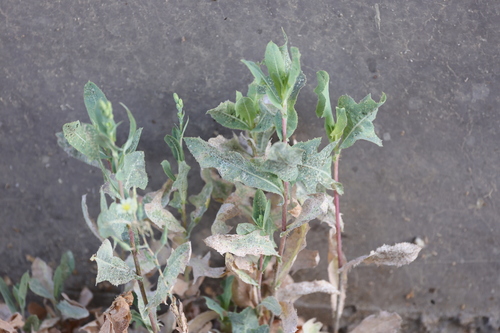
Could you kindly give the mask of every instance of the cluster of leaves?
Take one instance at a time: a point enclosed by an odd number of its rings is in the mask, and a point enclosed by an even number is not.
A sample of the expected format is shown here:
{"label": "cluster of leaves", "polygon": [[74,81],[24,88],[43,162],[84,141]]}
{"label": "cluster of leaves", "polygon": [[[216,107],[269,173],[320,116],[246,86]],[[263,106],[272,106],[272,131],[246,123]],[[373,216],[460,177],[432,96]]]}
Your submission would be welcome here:
{"label": "cluster of leaves", "polygon": [[[333,116],[328,87],[329,77],[325,71],[318,72],[316,116],[324,118],[326,134],[330,142],[320,150],[321,137],[300,143],[290,139],[299,125],[295,103],[307,80],[301,69],[299,49],[288,46],[286,36],[284,46],[268,43],[262,63],[243,60],[254,78],[245,96],[237,91],[235,102],[227,101],[206,112],[224,127],[242,132],[230,138],[219,136],[207,140],[184,137],[187,124],[182,100],[174,93],[179,124],[164,138],[176,162],[177,172],[167,159],[161,163],[168,179],[159,190],[140,195],[136,189],[145,190],[148,182],[143,151],[136,151],[142,131],[129,110],[124,105],[130,124],[128,139],[120,146],[115,143],[118,124],[114,121],[112,105],[98,87],[90,81],[84,88],[84,99],[91,124],[75,122],[64,125],[63,132],[57,134],[60,146],[72,156],[101,169],[104,179],[100,192],[101,211],[95,223],[89,215],[85,195],[81,199],[86,224],[103,243],[92,258],[98,265],[97,283],[107,281],[115,285],[125,285],[125,293],[101,318],[86,326],[88,331],[123,332],[131,320],[153,332],[158,332],[158,320],[164,323],[163,332],[208,332],[213,326],[224,332],[297,332],[300,321],[293,304],[301,296],[318,292],[330,294],[337,319],[335,331],[342,311],[348,270],[361,263],[396,265],[407,264],[415,259],[420,248],[407,243],[381,247],[369,255],[344,264],[340,240],[342,225],[338,201],[344,190],[331,166],[338,170],[339,153],[360,139],[382,145],[372,126],[378,110],[385,101],[385,95],[376,103],[369,95],[357,103],[349,96],[340,96]],[[329,225],[329,280],[295,282],[291,276],[298,270],[314,268],[319,262],[319,254],[306,248],[306,237],[313,219]],[[190,235],[206,211],[212,199],[221,204],[205,243],[225,257],[225,267],[209,267],[210,254],[200,257],[191,255]],[[216,298],[205,297],[207,311],[191,316],[183,310],[200,297],[199,289],[205,277],[216,278],[224,277],[222,294]],[[188,196],[188,174],[190,168],[185,159],[184,145],[201,166],[201,178],[206,182],[199,194]],[[52,301],[58,298],[61,290],[46,288],[34,282],[40,294]],[[310,320],[300,326],[304,333],[319,332],[323,324]],[[171,305],[167,314],[159,316],[157,310],[162,303]],[[119,246],[128,256],[117,256]],[[147,277],[157,276],[156,282]],[[129,308],[133,302],[136,310]]]}
{"label": "cluster of leaves", "polygon": [[[46,332],[56,325],[63,326],[64,321],[75,321],[89,317],[89,311],[85,308],[93,297],[87,287],[82,292],[78,301],[70,299],[68,295],[62,292],[64,283],[71,275],[75,268],[74,256],[70,250],[62,255],[60,262],[55,271],[44,261],[39,258],[34,258],[31,267],[31,272],[26,272],[21,278],[20,282],[14,285],[11,290],[4,280],[0,278],[0,292],[5,302],[6,309],[2,309],[2,313],[7,313],[9,317],[7,320],[0,320],[0,324],[5,331],[15,332],[18,327],[27,332]],[[27,306],[26,301],[29,290],[46,300],[43,307],[35,303],[31,303]],[[30,315],[25,316],[26,307]]]}

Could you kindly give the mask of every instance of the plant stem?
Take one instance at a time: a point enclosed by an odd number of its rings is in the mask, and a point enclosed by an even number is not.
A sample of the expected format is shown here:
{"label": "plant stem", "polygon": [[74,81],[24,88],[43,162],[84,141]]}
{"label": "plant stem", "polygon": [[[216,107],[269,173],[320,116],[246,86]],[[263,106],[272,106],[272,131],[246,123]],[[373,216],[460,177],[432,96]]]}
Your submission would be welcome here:
{"label": "plant stem", "polygon": [[[283,198],[282,215],[281,232],[285,232],[287,228],[287,214],[288,200],[289,182],[283,181],[284,189]],[[282,116],[282,142],[287,143],[287,118]],[[280,236],[280,242],[278,252],[280,258],[282,257],[284,252],[286,241],[286,235]],[[275,267],[274,289],[276,289],[277,282],[277,278],[280,266],[280,261],[281,260],[277,259]]]}
{"label": "plant stem", "polygon": [[[334,191],[335,218],[336,222],[336,236],[337,244],[338,266],[339,270],[343,266],[344,262],[342,248],[341,230],[340,219],[339,193],[336,191]],[[337,183],[339,180],[339,165],[340,151],[336,156],[334,160],[334,179]]]}
{"label": "plant stem", "polygon": [[[139,261],[137,254],[137,248],[135,242],[135,236],[131,226],[128,226],[128,230],[131,247],[131,250],[134,261],[136,272],[137,275],[142,277],[141,269]],[[148,301],[143,281],[141,280],[137,280],[140,290],[144,305],[144,306],[148,306]],[[148,314],[151,324],[154,333],[157,333],[158,331],[156,323],[152,309],[149,309]]]}

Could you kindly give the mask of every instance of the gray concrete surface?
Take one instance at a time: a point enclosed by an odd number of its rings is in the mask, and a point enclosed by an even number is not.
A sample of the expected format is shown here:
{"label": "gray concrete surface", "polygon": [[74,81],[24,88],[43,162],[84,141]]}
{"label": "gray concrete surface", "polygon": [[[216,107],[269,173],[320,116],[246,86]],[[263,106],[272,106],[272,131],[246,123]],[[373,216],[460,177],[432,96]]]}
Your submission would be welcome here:
{"label": "gray concrete surface", "polygon": [[[64,249],[75,252],[79,274],[73,281],[73,287],[89,282],[95,271],[88,260],[99,244],[85,227],[80,208],[80,195],[88,193],[91,212],[96,215],[100,174],[69,157],[57,146],[54,134],[67,122],[87,119],[82,97],[83,86],[89,79],[99,85],[114,104],[118,117],[125,117],[117,102],[124,102],[133,112],[144,130],[139,149],[146,152],[151,189],[156,189],[165,178],[159,164],[169,154],[162,137],[169,132],[176,114],[171,94],[176,91],[183,99],[191,120],[187,135],[207,137],[222,129],[203,113],[225,99],[233,99],[235,89],[244,91],[251,78],[240,59],[261,60],[268,40],[281,44],[281,26],[286,30],[291,45],[299,47],[309,84],[302,91],[297,107],[302,125],[297,133],[299,141],[317,136],[323,124],[315,119],[315,71],[323,69],[330,73],[332,97],[347,93],[358,100],[370,93],[377,98],[385,91],[389,99],[379,112],[376,122],[378,134],[385,139],[383,149],[368,143],[359,143],[342,156],[340,176],[346,190],[341,202],[346,224],[345,247],[348,258],[359,256],[379,246],[420,237],[428,242],[416,263],[400,269],[359,267],[351,275],[347,303],[359,311],[394,310],[409,318],[424,318],[418,329],[439,331],[438,318],[479,318],[485,329],[498,325],[500,282],[500,207],[498,199],[500,124],[500,2],[493,0],[402,1],[256,0],[204,0],[30,1],[4,0],[0,1],[0,273],[16,280],[29,266],[26,255],[37,256],[55,264]],[[328,318],[328,299],[316,296],[299,301],[305,312]],[[325,253],[324,227],[314,225],[309,245]],[[323,258],[318,273],[296,276],[307,279],[325,276]],[[379,21],[374,7],[379,7]]]}

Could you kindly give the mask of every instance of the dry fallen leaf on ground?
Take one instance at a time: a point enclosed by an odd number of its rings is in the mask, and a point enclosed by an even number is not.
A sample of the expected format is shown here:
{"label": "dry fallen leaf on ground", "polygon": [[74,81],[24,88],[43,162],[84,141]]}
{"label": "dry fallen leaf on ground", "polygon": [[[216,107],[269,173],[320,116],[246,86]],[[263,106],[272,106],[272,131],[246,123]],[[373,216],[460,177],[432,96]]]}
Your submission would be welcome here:
{"label": "dry fallen leaf on ground", "polygon": [[123,295],[118,296],[113,303],[104,314],[105,319],[104,323],[100,329],[98,333],[126,333],[128,329],[130,323],[131,317],[130,307],[133,302],[133,296],[131,290]]}
{"label": "dry fallen leaf on ground", "polygon": [[367,317],[357,326],[349,333],[397,333],[401,327],[402,320],[400,316],[396,313],[391,313],[383,311],[378,314],[371,315]]}

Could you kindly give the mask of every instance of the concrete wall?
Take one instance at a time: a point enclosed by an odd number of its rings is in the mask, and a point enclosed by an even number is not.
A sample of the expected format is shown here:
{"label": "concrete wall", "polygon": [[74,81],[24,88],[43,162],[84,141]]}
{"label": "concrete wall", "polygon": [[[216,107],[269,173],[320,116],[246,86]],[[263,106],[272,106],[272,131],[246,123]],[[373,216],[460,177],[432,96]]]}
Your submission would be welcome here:
{"label": "concrete wall", "polygon": [[[315,116],[315,72],[322,69],[330,72],[332,97],[347,93],[359,100],[370,92],[377,101],[382,91],[389,97],[375,121],[379,135],[385,139],[383,149],[362,141],[342,156],[340,177],[347,191],[341,200],[345,223],[345,250],[349,259],[366,253],[379,246],[420,237],[428,243],[416,262],[401,269],[358,267],[350,277],[348,304],[354,304],[358,310],[396,310],[407,316],[453,317],[461,314],[493,318],[499,314],[500,224],[499,186],[500,89],[500,1],[408,1],[251,0],[229,1],[124,0],[32,1],[3,0],[0,4],[0,273],[16,280],[30,265],[25,256],[37,256],[56,264],[62,251],[69,249],[75,253],[79,273],[73,284],[89,284],[95,272],[88,260],[99,244],[84,224],[80,207],[81,194],[88,193],[91,214],[96,214],[101,177],[96,171],[70,158],[57,146],[54,134],[67,122],[87,119],[82,96],[84,84],[90,79],[102,88],[121,117],[119,101],[131,108],[144,132],[139,148],[146,153],[151,190],[158,188],[165,179],[159,163],[170,155],[162,137],[171,130],[176,113],[171,94],[176,91],[182,98],[191,120],[187,135],[207,138],[221,129],[204,111],[234,97],[235,90],[245,91],[252,78],[240,59],[261,61],[268,40],[282,44],[281,26],[288,32],[290,45],[299,47],[309,84],[303,89],[297,105],[301,126],[296,134],[300,141],[317,136],[323,125]],[[300,304],[328,317],[328,299],[317,296],[300,300]],[[325,253],[324,227],[313,224],[310,245]],[[302,278],[325,277],[324,258],[316,275],[307,275]],[[198,238],[208,233],[200,228]]]}

